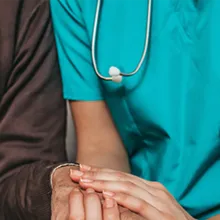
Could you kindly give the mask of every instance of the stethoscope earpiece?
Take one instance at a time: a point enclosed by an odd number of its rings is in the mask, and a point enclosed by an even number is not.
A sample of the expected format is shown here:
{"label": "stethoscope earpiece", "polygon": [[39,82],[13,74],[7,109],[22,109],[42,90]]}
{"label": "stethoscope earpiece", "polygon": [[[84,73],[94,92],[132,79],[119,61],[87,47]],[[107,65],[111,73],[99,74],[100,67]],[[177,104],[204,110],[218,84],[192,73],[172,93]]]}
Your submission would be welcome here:
{"label": "stethoscope earpiece", "polygon": [[113,66],[109,68],[109,75],[110,75],[113,82],[120,83],[121,82],[123,77],[122,78],[121,71],[116,67]]}

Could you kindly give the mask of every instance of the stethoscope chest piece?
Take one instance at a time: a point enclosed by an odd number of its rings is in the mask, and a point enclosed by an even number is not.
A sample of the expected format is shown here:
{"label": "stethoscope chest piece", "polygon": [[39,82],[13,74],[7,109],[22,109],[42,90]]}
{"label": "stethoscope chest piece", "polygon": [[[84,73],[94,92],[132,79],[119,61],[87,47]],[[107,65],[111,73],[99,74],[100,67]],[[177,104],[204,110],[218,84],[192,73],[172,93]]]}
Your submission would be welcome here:
{"label": "stethoscope chest piece", "polygon": [[122,78],[123,78],[121,74],[121,71],[116,67],[113,66],[109,68],[109,74],[111,77],[113,82],[119,83],[122,82]]}

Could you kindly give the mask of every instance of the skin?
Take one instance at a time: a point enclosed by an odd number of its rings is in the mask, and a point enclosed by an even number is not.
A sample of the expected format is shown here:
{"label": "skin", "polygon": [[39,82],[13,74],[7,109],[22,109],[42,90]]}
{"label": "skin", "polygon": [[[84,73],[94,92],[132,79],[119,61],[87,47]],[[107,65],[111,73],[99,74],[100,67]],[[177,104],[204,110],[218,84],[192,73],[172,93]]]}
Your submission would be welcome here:
{"label": "skin", "polygon": [[106,198],[102,205],[100,199],[93,189],[88,188],[85,193],[84,193],[77,188],[72,191],[70,195],[69,202],[70,211],[69,218],[68,220],[82,220],[80,219],[87,220],[120,220],[120,216],[119,209],[117,204],[114,200],[110,198]]}
{"label": "skin", "polygon": [[104,101],[95,101],[89,102],[75,101],[70,103],[76,131],[77,141],[77,162],[90,164],[99,167],[105,167],[130,173],[130,169],[127,154],[120,137],[116,129],[108,109]]}
{"label": "skin", "polygon": [[[70,103],[74,120],[77,142],[77,162],[86,163],[100,167],[106,167],[130,173],[128,157],[119,135],[116,129],[107,107],[104,101],[85,102],[81,101],[75,101]],[[67,167],[65,168],[61,168],[55,172],[53,176],[52,205],[52,220],[66,220],[69,213],[68,204],[70,193],[76,188],[80,188],[79,184],[72,182],[69,176],[69,171],[71,167]],[[137,219],[135,214],[127,210],[123,212],[122,218],[127,220],[132,219]]]}
{"label": "skin", "polygon": [[[173,219],[186,220],[194,220],[194,218],[187,213],[178,203],[174,198],[166,189],[164,186],[157,182],[152,182],[144,180],[133,175],[121,172],[108,169],[96,168],[91,167],[87,166],[81,166],[81,172],[76,173],[73,171],[70,175],[73,181],[78,181],[81,187],[85,189],[89,187],[93,189],[98,192],[102,192],[104,198],[110,198],[115,200],[119,204],[137,213],[145,219],[152,220],[162,220],[160,219],[169,220]],[[209,220],[219,220],[220,216],[218,215]]]}
{"label": "skin", "polygon": [[89,188],[85,192],[81,190],[77,189],[72,190],[70,194],[69,201],[69,215],[68,220],[75,220],[73,219],[79,220],[83,219],[84,220],[102,220],[145,220],[142,217],[126,209],[122,208],[118,205],[114,199],[110,198],[104,198],[104,200],[103,200],[99,197],[97,195],[93,189]]}
{"label": "skin", "polygon": [[[70,199],[74,194],[74,192],[79,192],[80,189],[80,193],[85,194],[85,190],[81,190],[81,188],[78,183],[75,183],[71,180],[70,175],[70,169],[77,171],[78,171],[78,167],[74,167],[70,166],[72,167],[64,167],[57,170],[54,174],[52,178],[52,183],[53,187],[52,192],[52,198],[51,202],[52,208],[52,215],[51,220],[69,220],[69,216],[72,209],[79,211],[81,210],[77,202],[77,209],[74,209],[76,203]],[[120,220],[143,220],[143,218],[129,210],[119,206],[120,218]],[[99,197],[99,198],[103,200],[103,197],[101,193],[92,193],[94,194]],[[112,211],[110,210],[105,212],[107,213],[109,212],[112,213]],[[73,208],[70,210],[70,206]]]}
{"label": "skin", "polygon": [[51,220],[68,220],[69,210],[68,204],[69,200],[69,196],[73,189],[78,188],[79,188],[79,184],[75,183],[72,182],[69,177],[69,170],[72,169],[78,170],[78,168],[72,167],[64,167],[57,170],[56,171],[52,177],[52,185],[53,185],[52,189],[51,208],[52,213]]}

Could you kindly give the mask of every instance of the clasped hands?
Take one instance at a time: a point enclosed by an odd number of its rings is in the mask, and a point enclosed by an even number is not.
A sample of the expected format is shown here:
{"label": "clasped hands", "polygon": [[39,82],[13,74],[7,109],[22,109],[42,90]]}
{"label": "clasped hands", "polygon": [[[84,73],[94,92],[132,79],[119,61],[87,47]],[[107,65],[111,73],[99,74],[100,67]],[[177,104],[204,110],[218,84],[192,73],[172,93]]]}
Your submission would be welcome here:
{"label": "clasped hands", "polygon": [[70,195],[69,206],[69,220],[79,220],[83,219],[90,220],[121,220],[120,216],[119,205],[139,215],[138,219],[157,220],[193,220],[194,218],[187,213],[177,202],[172,195],[168,192],[164,186],[157,182],[152,182],[144,180],[133,175],[108,169],[89,167],[91,166],[81,165],[79,170],[71,170],[70,176],[73,181],[78,183],[83,190],[77,188],[73,189]]}

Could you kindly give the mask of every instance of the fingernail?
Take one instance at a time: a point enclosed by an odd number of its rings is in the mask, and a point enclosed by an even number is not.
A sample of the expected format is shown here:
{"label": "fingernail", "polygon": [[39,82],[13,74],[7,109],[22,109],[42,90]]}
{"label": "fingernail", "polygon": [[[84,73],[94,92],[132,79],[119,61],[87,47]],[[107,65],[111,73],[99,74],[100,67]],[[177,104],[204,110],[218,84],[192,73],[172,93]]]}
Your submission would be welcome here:
{"label": "fingernail", "polygon": [[94,193],[95,191],[93,189],[89,188],[85,191],[88,193]]}
{"label": "fingernail", "polygon": [[90,179],[85,179],[81,178],[80,181],[84,183],[90,183],[94,181]]}
{"label": "fingernail", "polygon": [[114,193],[112,192],[107,191],[103,191],[103,194],[106,196],[110,196],[110,197],[114,196]]}
{"label": "fingernail", "polygon": [[106,200],[105,198],[105,207],[108,208],[113,208],[114,206],[114,200],[112,199],[107,198]]}
{"label": "fingernail", "polygon": [[77,192],[81,191],[77,188],[74,188],[75,193],[76,192]]}
{"label": "fingernail", "polygon": [[72,170],[71,168],[70,172],[71,176],[75,176],[80,177],[83,175],[83,172],[76,170]]}
{"label": "fingernail", "polygon": [[87,165],[80,164],[80,169],[87,171],[91,170],[91,167]]}

